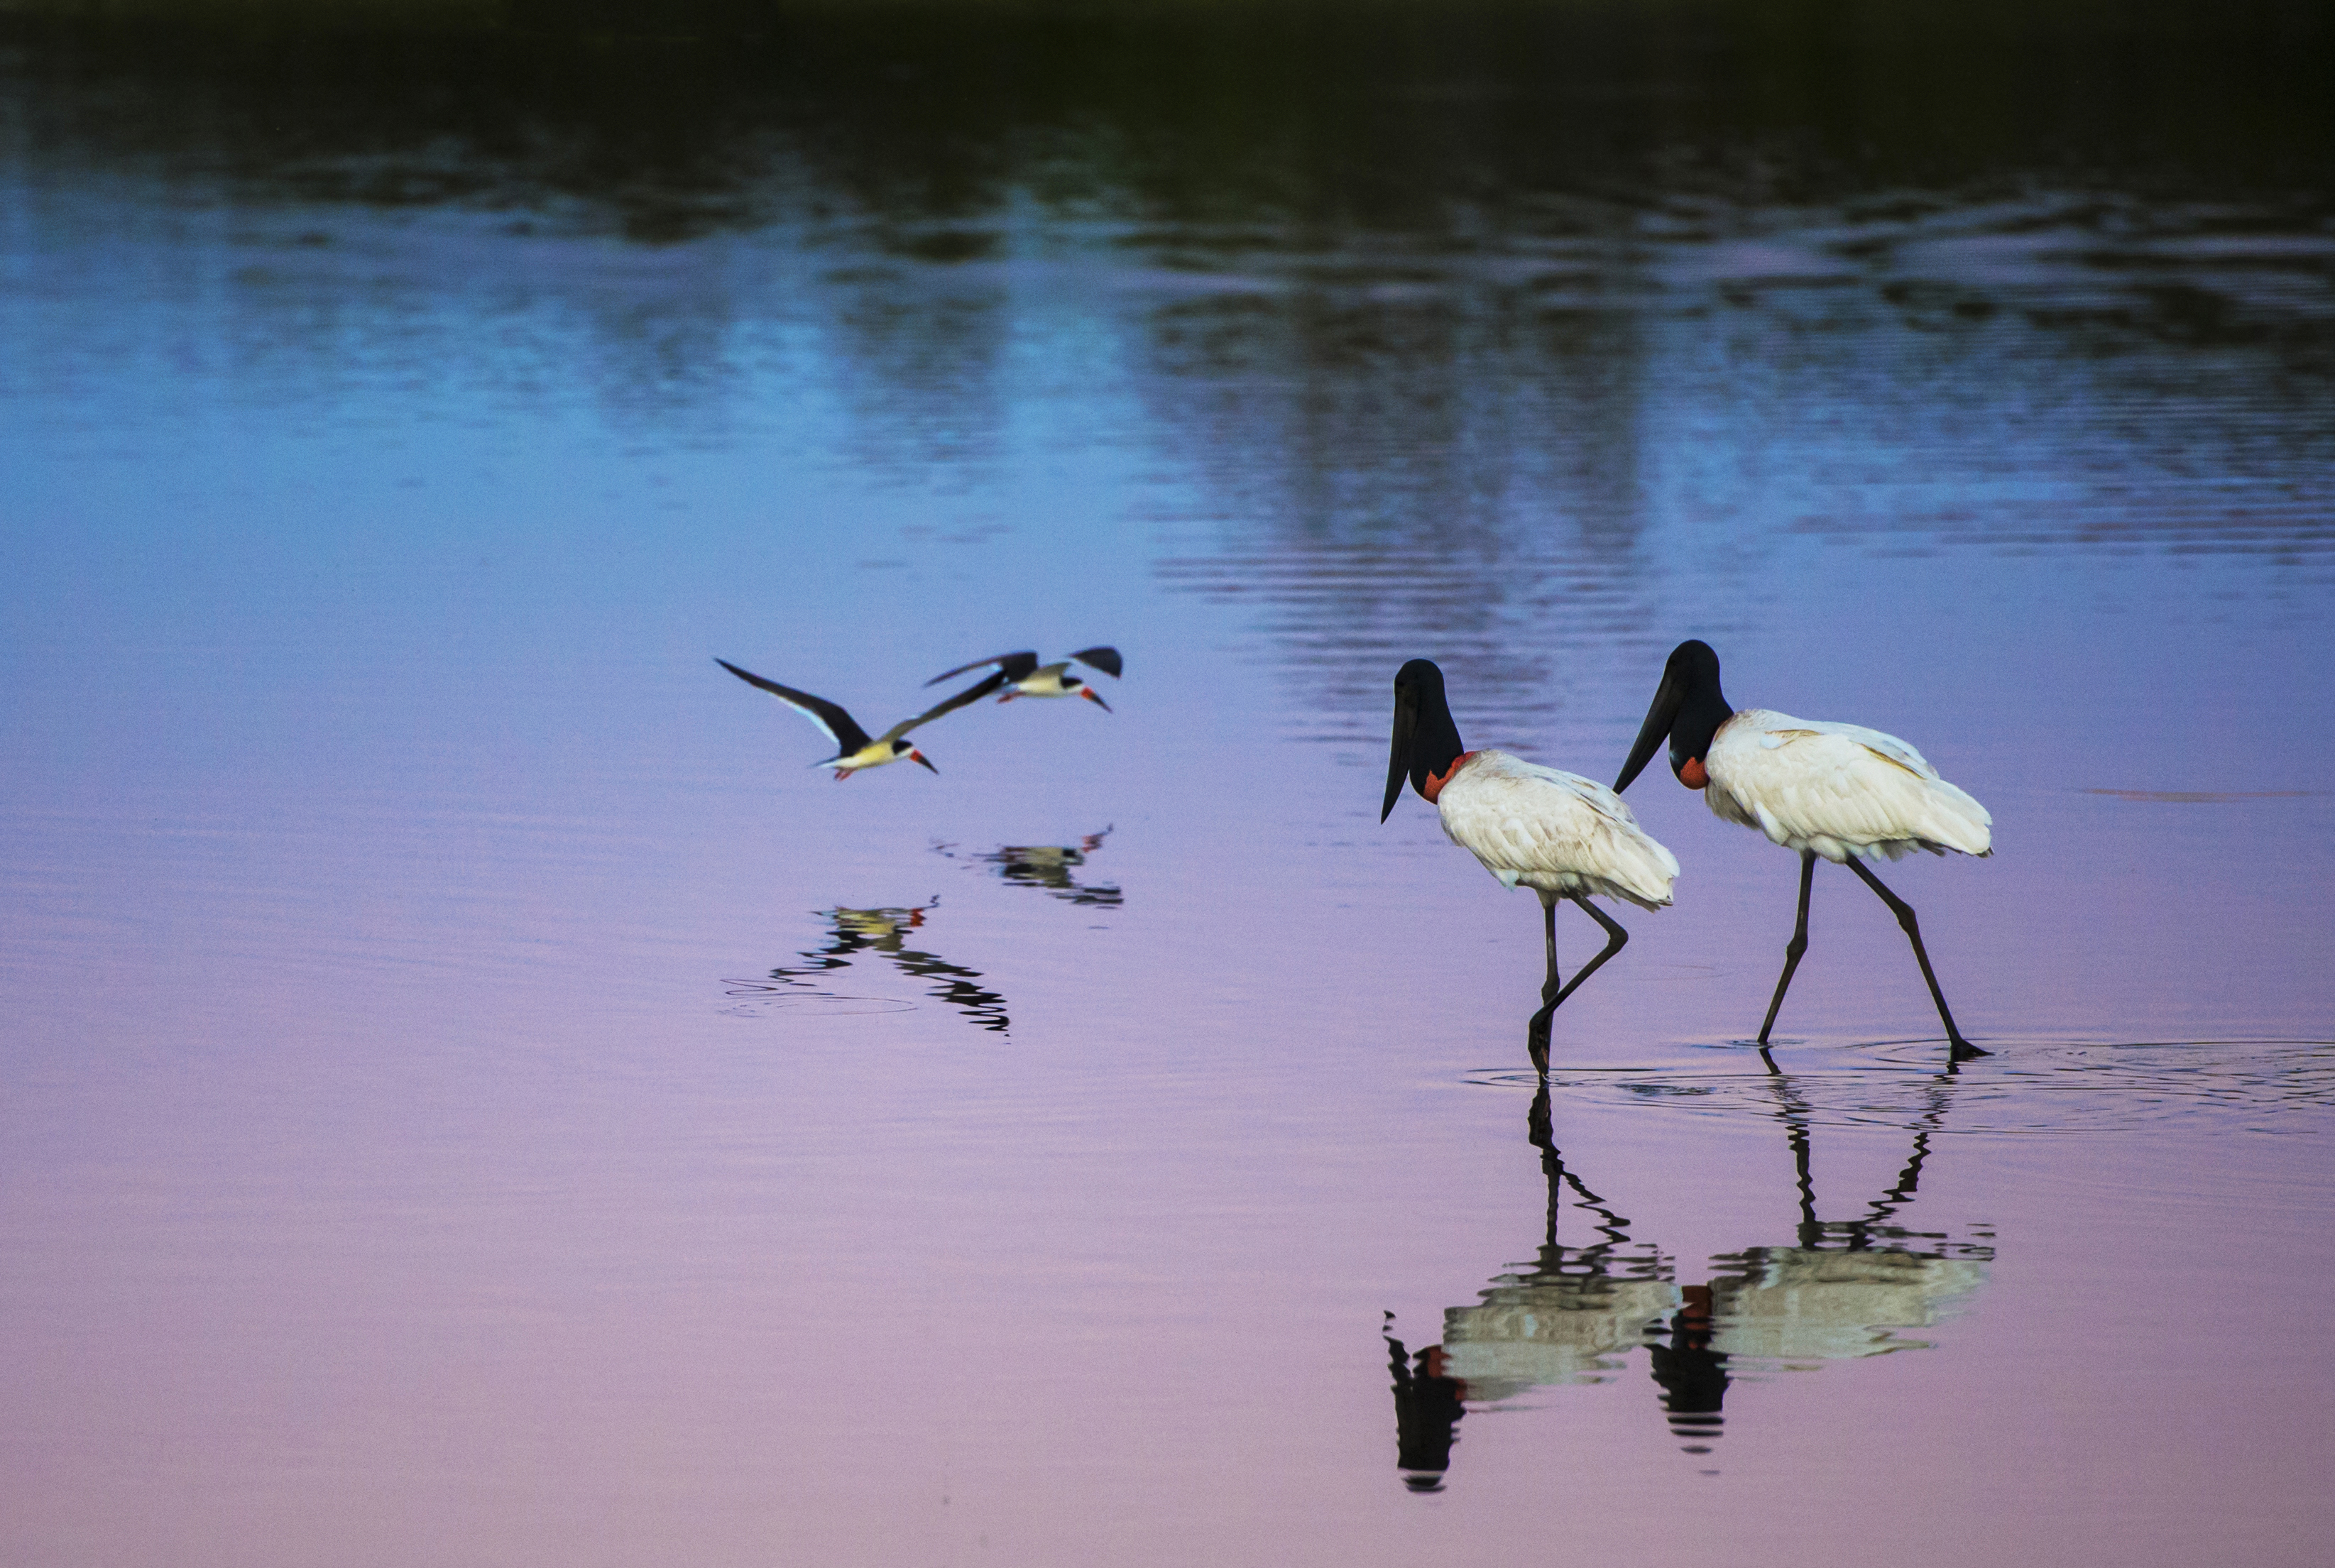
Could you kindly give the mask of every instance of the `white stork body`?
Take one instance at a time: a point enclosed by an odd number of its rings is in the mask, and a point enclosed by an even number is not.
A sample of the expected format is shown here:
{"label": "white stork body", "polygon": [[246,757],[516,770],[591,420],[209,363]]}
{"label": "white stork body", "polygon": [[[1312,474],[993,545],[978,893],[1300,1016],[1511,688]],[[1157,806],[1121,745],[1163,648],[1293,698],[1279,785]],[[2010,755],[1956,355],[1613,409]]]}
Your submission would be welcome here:
{"label": "white stork body", "polygon": [[1844,865],[1850,857],[1896,859],[1915,849],[1991,856],[1991,816],[1977,800],[1943,779],[1915,748],[1896,737],[1850,723],[1803,721],[1771,710],[1749,709],[1736,713],[1719,727],[1703,760],[1709,780],[1703,793],[1717,817],[1759,830],[1776,844]]}
{"label": "white stork body", "polygon": [[1669,905],[1679,864],[1671,852],[1640,828],[1630,807],[1611,789],[1584,777],[1532,763],[1496,749],[1468,752],[1439,789],[1435,801],[1445,832],[1508,888],[1531,886],[1548,901],[1576,895],[1622,898],[1649,910]]}

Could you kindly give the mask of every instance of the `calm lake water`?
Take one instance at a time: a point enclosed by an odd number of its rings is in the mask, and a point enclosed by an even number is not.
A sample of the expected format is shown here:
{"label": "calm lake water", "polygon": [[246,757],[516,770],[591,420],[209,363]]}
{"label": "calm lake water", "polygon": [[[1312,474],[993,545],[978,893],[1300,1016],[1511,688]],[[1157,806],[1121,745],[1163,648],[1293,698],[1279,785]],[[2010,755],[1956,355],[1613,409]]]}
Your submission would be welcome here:
{"label": "calm lake water", "polygon": [[[1633,1563],[2319,1563],[2335,1520],[2330,1133],[2335,1133],[2335,131],[2325,27],[2304,13],[2050,12],[1915,36],[1855,8],[1743,15],[1685,5],[1516,13],[820,14],[638,36],[518,8],[508,27],[420,6],[344,33],[205,20],[0,26],[0,1559],[26,1564]],[[1896,866],[1963,1029],[1995,1054],[1947,1073],[1934,1014],[1887,910],[1829,867],[1769,1070],[1750,1047],[1792,924],[1794,860],[1651,770],[1630,799],[1684,865],[1676,899],[1559,1013],[1545,1087],[1524,1050],[1542,962],[1536,904],[1488,879],[1413,797],[1377,821],[1394,668],[1439,659],[1466,739],[1611,779],[1672,644],[1718,646],[1734,700],[1901,733],[1994,812],[1997,854]],[[890,722],[935,672],[996,650],[1121,647],[1110,703],[983,704],[917,733],[934,763],[835,782],[815,731],[715,665],[717,655]],[[1561,915],[1568,969],[1595,936]]]}

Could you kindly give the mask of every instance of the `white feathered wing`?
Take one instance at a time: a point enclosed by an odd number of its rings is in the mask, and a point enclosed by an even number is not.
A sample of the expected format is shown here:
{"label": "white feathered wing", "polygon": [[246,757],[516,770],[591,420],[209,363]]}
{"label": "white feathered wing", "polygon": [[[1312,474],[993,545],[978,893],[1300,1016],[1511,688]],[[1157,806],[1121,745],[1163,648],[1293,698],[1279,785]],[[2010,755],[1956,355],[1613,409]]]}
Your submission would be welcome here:
{"label": "white feathered wing", "polygon": [[1777,844],[1843,863],[1850,857],[1898,858],[1915,848],[1985,857],[1991,853],[1991,816],[1977,800],[1943,779],[1914,746],[1892,735],[1845,722],[1804,721],[1767,710],[1745,710],[1720,725],[1705,756],[1707,801],[1715,815],[1760,831]]}
{"label": "white feathered wing", "polygon": [[1641,828],[1630,807],[1610,789],[1586,778],[1531,763],[1500,750],[1472,752],[1438,793],[1437,806],[1449,838],[1469,851],[1507,886],[1526,886],[1548,895],[1614,896],[1652,910],[1669,905],[1680,865],[1671,852]]}

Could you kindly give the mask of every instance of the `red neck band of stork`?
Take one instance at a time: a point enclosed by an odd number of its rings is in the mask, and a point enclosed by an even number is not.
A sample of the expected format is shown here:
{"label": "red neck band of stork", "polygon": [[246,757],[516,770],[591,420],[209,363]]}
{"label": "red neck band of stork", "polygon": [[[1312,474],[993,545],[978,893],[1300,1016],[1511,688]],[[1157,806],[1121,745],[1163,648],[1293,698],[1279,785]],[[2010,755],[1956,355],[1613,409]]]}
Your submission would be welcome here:
{"label": "red neck band of stork", "polygon": [[1419,792],[1429,804],[1436,804],[1443,788],[1475,752],[1465,751],[1452,760],[1441,774],[1429,774]]}

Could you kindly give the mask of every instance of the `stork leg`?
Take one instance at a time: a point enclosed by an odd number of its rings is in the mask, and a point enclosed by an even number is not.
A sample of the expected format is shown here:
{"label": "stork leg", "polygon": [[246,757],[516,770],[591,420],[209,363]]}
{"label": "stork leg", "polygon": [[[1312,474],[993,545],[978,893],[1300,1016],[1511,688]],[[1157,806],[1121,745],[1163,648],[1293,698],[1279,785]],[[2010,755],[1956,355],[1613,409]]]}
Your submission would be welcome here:
{"label": "stork leg", "polygon": [[1811,850],[1803,850],[1796,930],[1787,947],[1787,962],[1779,979],[1758,1039],[1760,1049],[1766,1050],[1770,1032],[1793,975],[1807,948],[1807,922],[1816,854]]}
{"label": "stork leg", "polygon": [[1579,985],[1628,943],[1628,932],[1578,894],[1567,895],[1608,932],[1608,944],[1560,988],[1555,952],[1554,915],[1558,895],[1543,893],[1544,918],[1548,964],[1543,992],[1544,1005],[1528,1022],[1528,1050],[1536,1067],[1545,1072],[1550,1029],[1555,1010]]}
{"label": "stork leg", "polygon": [[[1576,973],[1572,981],[1565,984],[1550,1005],[1551,1009],[1562,1003],[1581,983],[1625,945],[1629,939],[1627,931],[1593,905],[1583,895],[1575,894],[1569,896],[1606,931],[1609,940],[1605,947]],[[1553,905],[1550,922],[1553,929]]]}
{"label": "stork leg", "polygon": [[1851,857],[1846,864],[1887,904],[1908,936],[1950,1040],[1950,1061],[1991,1054],[1971,1044],[1959,1032],[1923,945],[1914,910],[1884,886],[1858,857]]}
{"label": "stork leg", "polygon": [[1561,997],[1560,973],[1555,942],[1555,895],[1544,893],[1540,895],[1544,915],[1545,957],[1545,975],[1542,994],[1544,1004],[1552,1010]]}
{"label": "stork leg", "polygon": [[1550,1031],[1554,1011],[1561,992],[1554,921],[1555,895],[1541,891],[1546,959],[1545,977],[1542,992],[1543,1005],[1527,1022],[1527,1053],[1538,1071],[1545,1075],[1547,1068]]}

